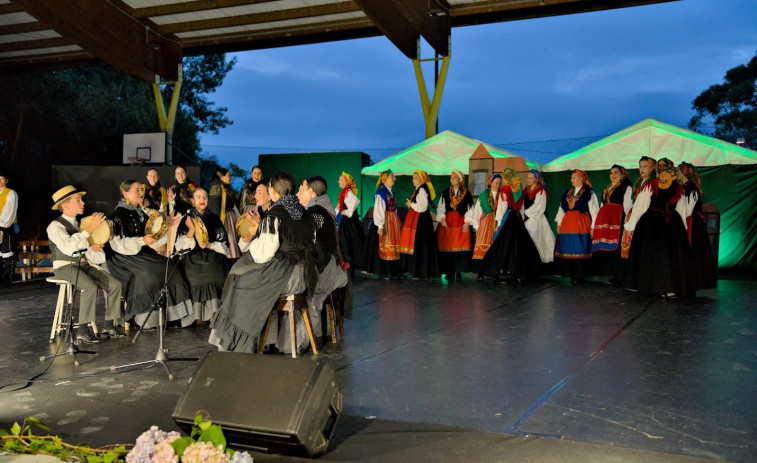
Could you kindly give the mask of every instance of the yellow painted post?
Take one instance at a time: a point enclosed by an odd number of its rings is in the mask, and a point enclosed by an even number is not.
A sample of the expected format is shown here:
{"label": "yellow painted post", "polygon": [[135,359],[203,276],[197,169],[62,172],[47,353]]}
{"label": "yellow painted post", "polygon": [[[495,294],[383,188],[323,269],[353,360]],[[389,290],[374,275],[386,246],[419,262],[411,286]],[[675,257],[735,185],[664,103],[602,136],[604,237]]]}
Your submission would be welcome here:
{"label": "yellow painted post", "polygon": [[442,66],[439,78],[435,86],[433,100],[429,101],[428,93],[421,66],[421,61],[428,61],[424,60],[414,59],[413,61],[421,102],[426,128],[426,139],[435,135],[435,127],[438,116],[445,83],[450,61],[450,56],[444,56],[442,59]]}
{"label": "yellow painted post", "polygon": [[167,145],[166,150],[166,164],[172,165],[172,138],[174,130],[183,75],[181,63],[179,64],[178,75],[178,81],[166,83],[173,84],[173,91],[168,113],[166,112],[160,88],[161,82],[160,77],[156,75],[156,81],[152,85],[155,98],[156,106],[160,127],[162,131],[166,132]]}

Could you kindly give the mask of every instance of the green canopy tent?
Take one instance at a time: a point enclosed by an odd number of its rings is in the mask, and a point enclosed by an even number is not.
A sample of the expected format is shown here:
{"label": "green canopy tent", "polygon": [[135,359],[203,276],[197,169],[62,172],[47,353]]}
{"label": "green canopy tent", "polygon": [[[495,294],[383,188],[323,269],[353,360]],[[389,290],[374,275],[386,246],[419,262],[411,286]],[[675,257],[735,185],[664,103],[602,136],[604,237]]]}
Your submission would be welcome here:
{"label": "green canopy tent", "polygon": [[646,155],[655,158],[667,157],[677,163],[685,161],[696,166],[701,178],[705,201],[716,205],[720,213],[719,269],[737,272],[751,272],[757,269],[757,196],[752,192],[757,191],[757,152],[653,119],[646,119],[640,122],[576,151],[560,157],[544,165],[543,170],[550,193],[547,210],[547,216],[554,229],[554,220],[562,192],[569,187],[571,170],[576,169],[587,171],[598,197],[609,182],[609,170],[614,163],[628,168],[632,183],[638,176],[638,159]]}
{"label": "green canopy tent", "polygon": [[[438,196],[444,188],[448,188],[450,173],[454,170],[459,170],[467,175],[469,168],[469,159],[479,145],[483,145],[494,158],[504,158],[516,156],[512,153],[447,130],[399,152],[377,163],[362,169],[360,195],[363,214],[373,205],[373,198],[376,188],[376,184],[381,172],[391,169],[398,178],[393,190],[399,206],[403,207],[406,199],[410,198],[414,189],[410,177],[416,169],[426,171],[429,176]],[[529,169],[540,168],[539,164],[526,159]]]}

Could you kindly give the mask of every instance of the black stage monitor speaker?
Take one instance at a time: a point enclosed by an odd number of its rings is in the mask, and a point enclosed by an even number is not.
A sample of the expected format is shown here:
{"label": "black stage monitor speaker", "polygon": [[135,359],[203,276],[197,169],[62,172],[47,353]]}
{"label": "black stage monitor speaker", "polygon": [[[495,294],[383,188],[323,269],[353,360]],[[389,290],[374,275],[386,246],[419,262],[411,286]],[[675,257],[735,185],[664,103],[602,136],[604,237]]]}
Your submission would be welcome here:
{"label": "black stage monitor speaker", "polygon": [[189,434],[197,411],[205,411],[212,422],[221,426],[229,446],[235,449],[246,449],[274,453],[318,455],[326,450],[342,407],[342,396],[335,379],[335,373],[325,359],[318,357],[293,358],[289,357],[212,351],[207,355],[196,373],[190,380],[187,390],[178,401],[172,416],[177,425]]}

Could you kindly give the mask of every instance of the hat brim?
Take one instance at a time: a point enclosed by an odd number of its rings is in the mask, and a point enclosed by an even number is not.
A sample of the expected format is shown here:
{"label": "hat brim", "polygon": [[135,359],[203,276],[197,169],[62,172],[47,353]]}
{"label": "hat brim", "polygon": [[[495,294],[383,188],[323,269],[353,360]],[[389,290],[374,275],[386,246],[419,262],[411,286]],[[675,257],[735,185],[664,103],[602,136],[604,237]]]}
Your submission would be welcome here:
{"label": "hat brim", "polygon": [[62,203],[71,197],[78,194],[78,195],[82,196],[86,195],[86,191],[77,191],[75,190],[66,195],[60,199],[53,205],[51,209],[54,210],[59,210],[59,207],[61,203]]}

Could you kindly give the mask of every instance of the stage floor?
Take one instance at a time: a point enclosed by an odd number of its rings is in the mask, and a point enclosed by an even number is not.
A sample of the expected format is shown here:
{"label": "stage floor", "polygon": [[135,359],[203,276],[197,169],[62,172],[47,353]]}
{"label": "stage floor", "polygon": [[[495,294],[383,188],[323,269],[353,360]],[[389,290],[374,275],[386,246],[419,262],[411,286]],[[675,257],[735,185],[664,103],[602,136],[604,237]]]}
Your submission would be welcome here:
{"label": "stage floor", "polygon": [[[344,409],[329,450],[320,461],[443,461],[636,462],[757,461],[757,281],[753,279],[720,279],[717,289],[699,292],[695,302],[647,297],[598,282],[572,286],[563,279],[546,278],[534,284],[516,287],[471,279],[460,282],[360,279],[355,282],[355,319],[345,321],[346,338],[338,345],[324,344],[322,354],[331,360],[344,395]],[[40,363],[39,357],[55,351],[58,344],[47,344],[58,289],[37,284],[16,284],[0,298],[0,429],[35,415],[66,441],[96,445],[131,442],[152,424],[167,430],[176,429],[170,414],[200,362],[170,362],[176,380],[170,382],[161,366],[111,372],[109,366],[154,359],[157,347],[156,331],[145,332],[135,345],[125,339],[109,340],[95,347],[99,356],[81,355],[82,366],[75,367],[70,356]],[[206,342],[209,328],[168,329],[167,342],[170,357],[200,357],[210,349]],[[307,461],[303,459],[255,453],[255,461]],[[45,373],[24,388],[24,383],[49,367]]]}

